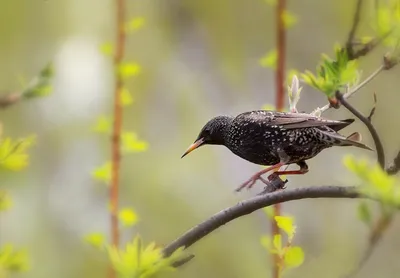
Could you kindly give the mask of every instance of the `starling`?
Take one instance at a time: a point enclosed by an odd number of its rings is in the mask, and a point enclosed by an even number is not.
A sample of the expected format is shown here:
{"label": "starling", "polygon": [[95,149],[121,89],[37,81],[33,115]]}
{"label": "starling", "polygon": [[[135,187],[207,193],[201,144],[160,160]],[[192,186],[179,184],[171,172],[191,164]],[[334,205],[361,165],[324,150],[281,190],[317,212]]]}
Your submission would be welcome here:
{"label": "starling", "polygon": [[268,185],[268,180],[263,179],[261,175],[289,164],[296,164],[300,166],[300,170],[288,171],[276,171],[273,176],[303,174],[308,173],[308,167],[305,161],[314,157],[324,149],[334,146],[353,146],[365,149],[372,150],[367,146],[361,143],[361,135],[356,132],[347,137],[340,135],[338,131],[353,123],[355,119],[347,119],[342,121],[330,120],[304,113],[281,112],[262,110],[257,110],[243,113],[235,117],[227,116],[218,116],[212,119],[203,127],[195,141],[182,156],[182,158],[195,149],[204,145],[224,145],[235,154],[248,161],[259,165],[270,166],[258,172],[240,186],[237,191],[245,187],[250,188],[259,179]]}

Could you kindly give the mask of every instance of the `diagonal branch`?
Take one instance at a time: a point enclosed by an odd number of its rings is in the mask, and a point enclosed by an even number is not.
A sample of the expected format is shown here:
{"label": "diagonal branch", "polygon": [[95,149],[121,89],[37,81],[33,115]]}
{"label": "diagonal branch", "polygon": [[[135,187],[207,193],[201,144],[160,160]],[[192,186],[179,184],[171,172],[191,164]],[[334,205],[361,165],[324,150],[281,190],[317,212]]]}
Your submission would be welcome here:
{"label": "diagonal branch", "polygon": [[336,93],[336,97],[345,108],[346,108],[366,125],[374,141],[377,153],[377,159],[380,166],[383,170],[385,167],[385,155],[382,143],[376,130],[369,119],[363,115],[355,108],[347,102],[343,96],[338,90]]}
{"label": "diagonal branch", "polygon": [[225,209],[212,216],[208,219],[189,230],[181,236],[166,246],[163,251],[164,256],[167,257],[179,248],[183,247],[187,248],[203,238],[220,227],[235,219],[253,212],[264,207],[295,200],[319,198],[369,198],[356,191],[356,187],[332,186],[321,186],[317,187],[305,187],[279,191],[272,193],[255,197],[242,201],[231,207]]}
{"label": "diagonal branch", "polygon": [[353,47],[354,43],[354,39],[356,31],[360,21],[360,17],[362,4],[363,0],[357,0],[356,9],[353,19],[353,23],[349,33],[348,39],[346,44],[346,48],[348,55],[350,58],[354,56],[354,49]]}

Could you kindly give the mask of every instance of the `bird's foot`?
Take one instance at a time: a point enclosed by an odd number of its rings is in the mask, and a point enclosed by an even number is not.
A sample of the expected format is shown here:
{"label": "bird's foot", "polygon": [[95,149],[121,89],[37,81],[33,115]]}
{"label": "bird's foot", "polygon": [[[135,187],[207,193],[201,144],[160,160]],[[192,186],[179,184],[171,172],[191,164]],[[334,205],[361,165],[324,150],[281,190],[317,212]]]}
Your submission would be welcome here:
{"label": "bird's foot", "polygon": [[256,195],[263,195],[265,194],[274,192],[278,190],[282,190],[286,188],[285,184],[289,181],[287,180],[282,180],[278,174],[274,173],[268,176],[268,180],[264,180],[266,179],[260,177],[260,181],[261,180],[267,185],[265,186],[263,191]]}
{"label": "bird's foot", "polygon": [[264,180],[258,172],[257,174],[253,175],[250,179],[240,185],[235,191],[238,192],[242,190],[244,188],[250,189],[256,182],[259,179],[265,183],[266,182],[265,178]]}

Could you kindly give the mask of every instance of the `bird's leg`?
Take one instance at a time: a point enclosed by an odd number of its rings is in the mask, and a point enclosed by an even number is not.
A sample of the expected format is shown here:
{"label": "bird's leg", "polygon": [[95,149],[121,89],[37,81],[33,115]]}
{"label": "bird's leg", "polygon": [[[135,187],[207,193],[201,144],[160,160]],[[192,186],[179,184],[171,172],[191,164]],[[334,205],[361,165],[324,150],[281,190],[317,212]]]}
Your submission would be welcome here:
{"label": "bird's leg", "polygon": [[300,175],[304,174],[308,172],[308,166],[305,161],[301,161],[296,164],[300,166],[300,168],[299,170],[281,171],[277,171],[268,176],[268,180],[272,180],[278,176],[285,175]]}
{"label": "bird's leg", "polygon": [[[244,188],[250,189],[255,183],[255,182],[262,177],[260,176],[275,169],[279,169],[280,167],[284,165],[285,164],[281,162],[279,163],[274,165],[266,168],[260,171],[255,174],[248,180],[239,186],[236,190],[238,192],[242,190]],[[266,180],[262,179],[263,182],[266,182],[264,181]]]}

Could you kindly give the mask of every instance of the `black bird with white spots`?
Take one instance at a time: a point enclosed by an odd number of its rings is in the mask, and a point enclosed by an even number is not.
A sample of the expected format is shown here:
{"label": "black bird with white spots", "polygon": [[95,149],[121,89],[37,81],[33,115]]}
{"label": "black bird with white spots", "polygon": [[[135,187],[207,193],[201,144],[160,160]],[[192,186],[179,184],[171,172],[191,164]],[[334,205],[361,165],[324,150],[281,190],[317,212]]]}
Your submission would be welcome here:
{"label": "black bird with white spots", "polygon": [[337,132],[355,121],[351,119],[340,121],[330,120],[304,113],[281,112],[262,110],[257,110],[243,113],[235,117],[227,116],[219,116],[212,119],[203,127],[194,143],[188,149],[182,157],[199,147],[205,145],[221,145],[225,146],[238,156],[250,162],[261,165],[272,166],[256,174],[241,187],[251,187],[257,179],[261,179],[261,175],[273,169],[277,169],[284,165],[296,163],[302,168],[298,171],[283,171],[279,174],[304,174],[309,169],[304,161],[314,157],[323,150],[335,146],[353,146],[371,150],[367,146],[361,143],[361,136],[358,132],[346,137]]}

